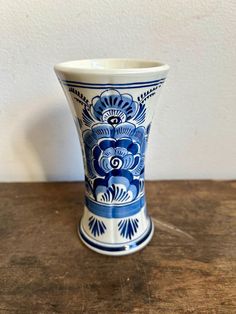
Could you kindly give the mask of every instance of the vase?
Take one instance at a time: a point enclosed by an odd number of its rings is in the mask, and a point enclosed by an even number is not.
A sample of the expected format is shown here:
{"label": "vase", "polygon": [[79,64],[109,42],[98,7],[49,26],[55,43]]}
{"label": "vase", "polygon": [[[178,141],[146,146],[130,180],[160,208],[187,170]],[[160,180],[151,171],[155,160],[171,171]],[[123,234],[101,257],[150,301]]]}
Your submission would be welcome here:
{"label": "vase", "polygon": [[153,236],[154,226],[148,214],[146,205],[144,176],[145,162],[145,157],[152,120],[159,94],[167,75],[169,66],[156,61],[129,59],[95,59],[64,62],[55,66],[55,71],[68,101],[79,135],[83,158],[85,178],[85,195],[83,215],[78,225],[78,234],[83,243],[91,249],[102,254],[119,256],[135,252],[146,246]]}

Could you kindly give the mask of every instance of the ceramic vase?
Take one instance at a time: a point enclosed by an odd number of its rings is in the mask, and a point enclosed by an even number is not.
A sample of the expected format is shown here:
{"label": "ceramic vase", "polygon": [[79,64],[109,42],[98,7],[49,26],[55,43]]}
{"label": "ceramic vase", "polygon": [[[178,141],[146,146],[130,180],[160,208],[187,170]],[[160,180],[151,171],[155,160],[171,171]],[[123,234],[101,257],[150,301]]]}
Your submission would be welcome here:
{"label": "ceramic vase", "polygon": [[169,69],[168,65],[156,61],[129,59],[96,59],[65,62],[55,65],[55,71],[63,89],[71,109],[78,131],[83,156],[85,177],[85,198],[83,215],[78,225],[78,235],[87,247],[99,253],[110,255],[124,255],[132,253],[146,246],[153,236],[154,228],[152,221],[148,214],[146,205],[144,176],[145,162],[145,156],[152,119],[160,92],[166,78]]}

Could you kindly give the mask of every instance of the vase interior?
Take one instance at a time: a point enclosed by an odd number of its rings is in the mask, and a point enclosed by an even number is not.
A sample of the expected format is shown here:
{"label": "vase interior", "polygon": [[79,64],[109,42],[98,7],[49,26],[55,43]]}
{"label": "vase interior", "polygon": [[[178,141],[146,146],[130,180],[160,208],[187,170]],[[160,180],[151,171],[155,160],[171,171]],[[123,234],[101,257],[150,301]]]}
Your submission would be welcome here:
{"label": "vase interior", "polygon": [[152,71],[158,71],[163,70],[168,68],[168,65],[165,64],[158,61],[134,59],[120,58],[110,58],[108,59],[90,59],[70,61],[61,63],[56,65],[56,69],[66,70],[72,70],[70,69],[79,70],[91,71],[96,70],[105,71],[115,71],[119,70],[124,72],[135,71],[147,72]]}

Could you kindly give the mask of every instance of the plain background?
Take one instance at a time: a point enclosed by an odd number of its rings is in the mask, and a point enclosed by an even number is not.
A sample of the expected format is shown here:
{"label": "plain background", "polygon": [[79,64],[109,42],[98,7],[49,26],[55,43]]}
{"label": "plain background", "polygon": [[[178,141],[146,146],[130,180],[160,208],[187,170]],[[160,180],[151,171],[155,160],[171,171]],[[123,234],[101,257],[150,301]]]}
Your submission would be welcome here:
{"label": "plain background", "polygon": [[83,58],[118,57],[151,58],[166,62],[172,67],[162,92],[153,123],[146,165],[146,179],[153,179],[231,179],[236,177],[236,26],[236,2],[228,0],[168,0],[155,1],[145,0],[47,0],[20,0],[9,1],[1,0],[0,5],[1,14],[0,73],[1,94],[0,113],[0,181],[83,180],[83,169],[78,138],[64,95],[53,71],[53,64],[63,61]]}

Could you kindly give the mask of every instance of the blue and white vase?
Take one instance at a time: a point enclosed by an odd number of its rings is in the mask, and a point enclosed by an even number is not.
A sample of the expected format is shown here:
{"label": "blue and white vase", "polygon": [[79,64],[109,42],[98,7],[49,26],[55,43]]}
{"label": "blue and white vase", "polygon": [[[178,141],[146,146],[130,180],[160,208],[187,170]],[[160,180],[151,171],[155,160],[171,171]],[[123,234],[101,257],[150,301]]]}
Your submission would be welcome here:
{"label": "blue and white vase", "polygon": [[165,81],[169,69],[168,65],[153,61],[129,59],[97,59],[73,61],[57,64],[55,70],[69,103],[78,131],[83,155],[86,187],[84,212],[78,227],[78,234],[85,245],[97,252],[109,255],[126,255],[141,249],[149,242],[152,237],[154,229],[153,223],[148,215],[146,205],[144,180],[145,156],[152,119],[160,91]]}

